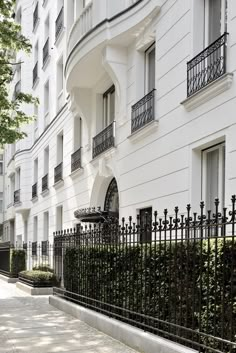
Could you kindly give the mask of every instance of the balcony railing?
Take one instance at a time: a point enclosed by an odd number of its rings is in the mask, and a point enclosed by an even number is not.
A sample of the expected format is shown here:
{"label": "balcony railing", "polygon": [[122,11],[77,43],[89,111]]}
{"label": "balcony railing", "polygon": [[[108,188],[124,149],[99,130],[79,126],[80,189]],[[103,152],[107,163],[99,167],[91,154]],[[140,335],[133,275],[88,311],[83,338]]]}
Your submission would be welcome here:
{"label": "balcony railing", "polygon": [[94,158],[100,154],[107,150],[115,145],[115,123],[113,120],[113,122],[97,135],[94,137],[93,138],[93,158]]}
{"label": "balcony railing", "polygon": [[64,7],[62,7],[57,17],[55,24],[55,38],[57,41],[57,39],[63,28],[64,24]]}
{"label": "balcony railing", "polygon": [[36,197],[37,197],[37,181],[32,187],[32,199]]}
{"label": "balcony railing", "polygon": [[38,63],[37,61],[33,69],[33,86],[34,86],[38,78]]}
{"label": "balcony railing", "polygon": [[154,89],[146,95],[135,104],[132,107],[131,128],[131,133],[133,133],[147,124],[155,119],[155,89]]}
{"label": "balcony railing", "polygon": [[59,165],[54,168],[54,183],[56,183],[63,179],[63,163],[62,161]]}
{"label": "balcony railing", "polygon": [[83,11],[79,17],[74,24],[69,35],[68,42],[68,52],[70,52],[78,41],[93,27],[92,11],[93,9],[93,2],[91,1],[83,10]]}
{"label": "balcony railing", "polygon": [[32,243],[32,256],[37,256],[37,241],[33,242]]}
{"label": "balcony railing", "polygon": [[38,14],[38,4],[37,2],[35,9],[33,13],[33,30],[34,30],[36,26],[39,19]]}
{"label": "balcony railing", "polygon": [[71,172],[73,172],[78,169],[81,168],[81,148],[78,149],[78,150],[74,152],[71,156]]}
{"label": "balcony railing", "polygon": [[48,241],[42,241],[42,256],[48,256],[49,250],[48,252],[49,248],[49,244]]}
{"label": "balcony railing", "polygon": [[14,204],[16,204],[20,202],[20,189],[15,191],[14,192]]}
{"label": "balcony railing", "polygon": [[217,79],[226,73],[226,51],[227,37],[228,33],[224,33],[224,34],[210,45],[191,60],[187,64],[187,96],[189,97],[198,91]]}
{"label": "balcony railing", "polygon": [[48,174],[46,174],[42,179],[42,192],[46,191],[47,189],[48,191]]}
{"label": "balcony railing", "polygon": [[49,56],[49,38],[48,38],[45,43],[43,49],[43,66],[44,66]]}

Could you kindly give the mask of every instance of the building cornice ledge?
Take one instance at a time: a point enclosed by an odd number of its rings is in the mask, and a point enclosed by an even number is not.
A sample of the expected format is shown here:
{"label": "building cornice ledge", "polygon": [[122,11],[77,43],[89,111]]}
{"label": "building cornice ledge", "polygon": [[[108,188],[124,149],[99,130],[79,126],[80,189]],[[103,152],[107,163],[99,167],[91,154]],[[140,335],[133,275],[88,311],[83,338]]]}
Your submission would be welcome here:
{"label": "building cornice ledge", "polygon": [[233,79],[233,73],[226,73],[216,80],[200,90],[180,103],[181,104],[182,104],[187,111],[191,111],[196,108],[223,92],[227,90],[231,87]]}

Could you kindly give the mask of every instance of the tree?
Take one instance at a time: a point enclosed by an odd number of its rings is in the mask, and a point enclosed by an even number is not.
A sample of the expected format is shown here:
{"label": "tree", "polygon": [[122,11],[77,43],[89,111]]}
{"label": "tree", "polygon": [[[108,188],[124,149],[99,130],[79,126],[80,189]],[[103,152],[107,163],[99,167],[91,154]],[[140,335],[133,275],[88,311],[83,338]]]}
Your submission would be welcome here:
{"label": "tree", "polygon": [[33,117],[27,116],[21,108],[23,103],[30,104],[37,104],[39,101],[30,94],[26,94],[22,92],[15,93],[13,100],[9,95],[9,85],[12,81],[16,65],[22,64],[15,61],[16,53],[22,50],[27,53],[30,53],[31,45],[28,39],[21,34],[21,26],[12,19],[15,5],[15,0],[0,0],[0,145],[15,143],[14,142],[25,137],[26,133],[20,130],[21,125],[32,121]]}

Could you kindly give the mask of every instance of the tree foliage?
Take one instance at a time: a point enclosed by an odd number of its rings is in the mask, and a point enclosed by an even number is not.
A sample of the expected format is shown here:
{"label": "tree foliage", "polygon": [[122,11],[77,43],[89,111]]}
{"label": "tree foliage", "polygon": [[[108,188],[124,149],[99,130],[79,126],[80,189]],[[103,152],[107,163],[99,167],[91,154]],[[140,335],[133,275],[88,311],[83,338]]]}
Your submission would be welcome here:
{"label": "tree foliage", "polygon": [[21,125],[27,123],[33,119],[22,111],[22,104],[26,103],[27,104],[33,103],[34,104],[39,101],[31,95],[20,92],[14,95],[14,100],[9,93],[9,86],[13,78],[15,67],[22,64],[16,61],[16,52],[23,51],[30,54],[31,45],[28,39],[21,34],[21,26],[13,20],[12,16],[14,12],[15,4],[15,0],[0,0],[0,144],[3,145],[7,143],[13,143],[16,141],[25,137],[26,133],[20,130]]}

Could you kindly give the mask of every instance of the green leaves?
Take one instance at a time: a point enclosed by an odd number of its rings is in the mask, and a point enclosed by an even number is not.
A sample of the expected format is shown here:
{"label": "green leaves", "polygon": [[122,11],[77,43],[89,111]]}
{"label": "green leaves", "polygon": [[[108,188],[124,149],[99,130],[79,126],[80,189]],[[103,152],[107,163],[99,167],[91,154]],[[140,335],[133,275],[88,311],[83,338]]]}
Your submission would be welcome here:
{"label": "green leaves", "polygon": [[0,0],[0,145],[9,144],[13,143],[16,141],[25,137],[26,133],[20,130],[23,125],[32,121],[33,117],[28,116],[21,108],[23,104],[38,104],[38,99],[34,98],[32,95],[21,92],[15,96],[14,101],[9,96],[9,85],[12,81],[14,69],[16,66],[22,64],[16,62],[15,57],[17,52],[22,50],[27,53],[30,53],[31,47],[30,41],[21,34],[21,26],[12,20],[12,15],[14,12],[15,1],[11,0]]}

